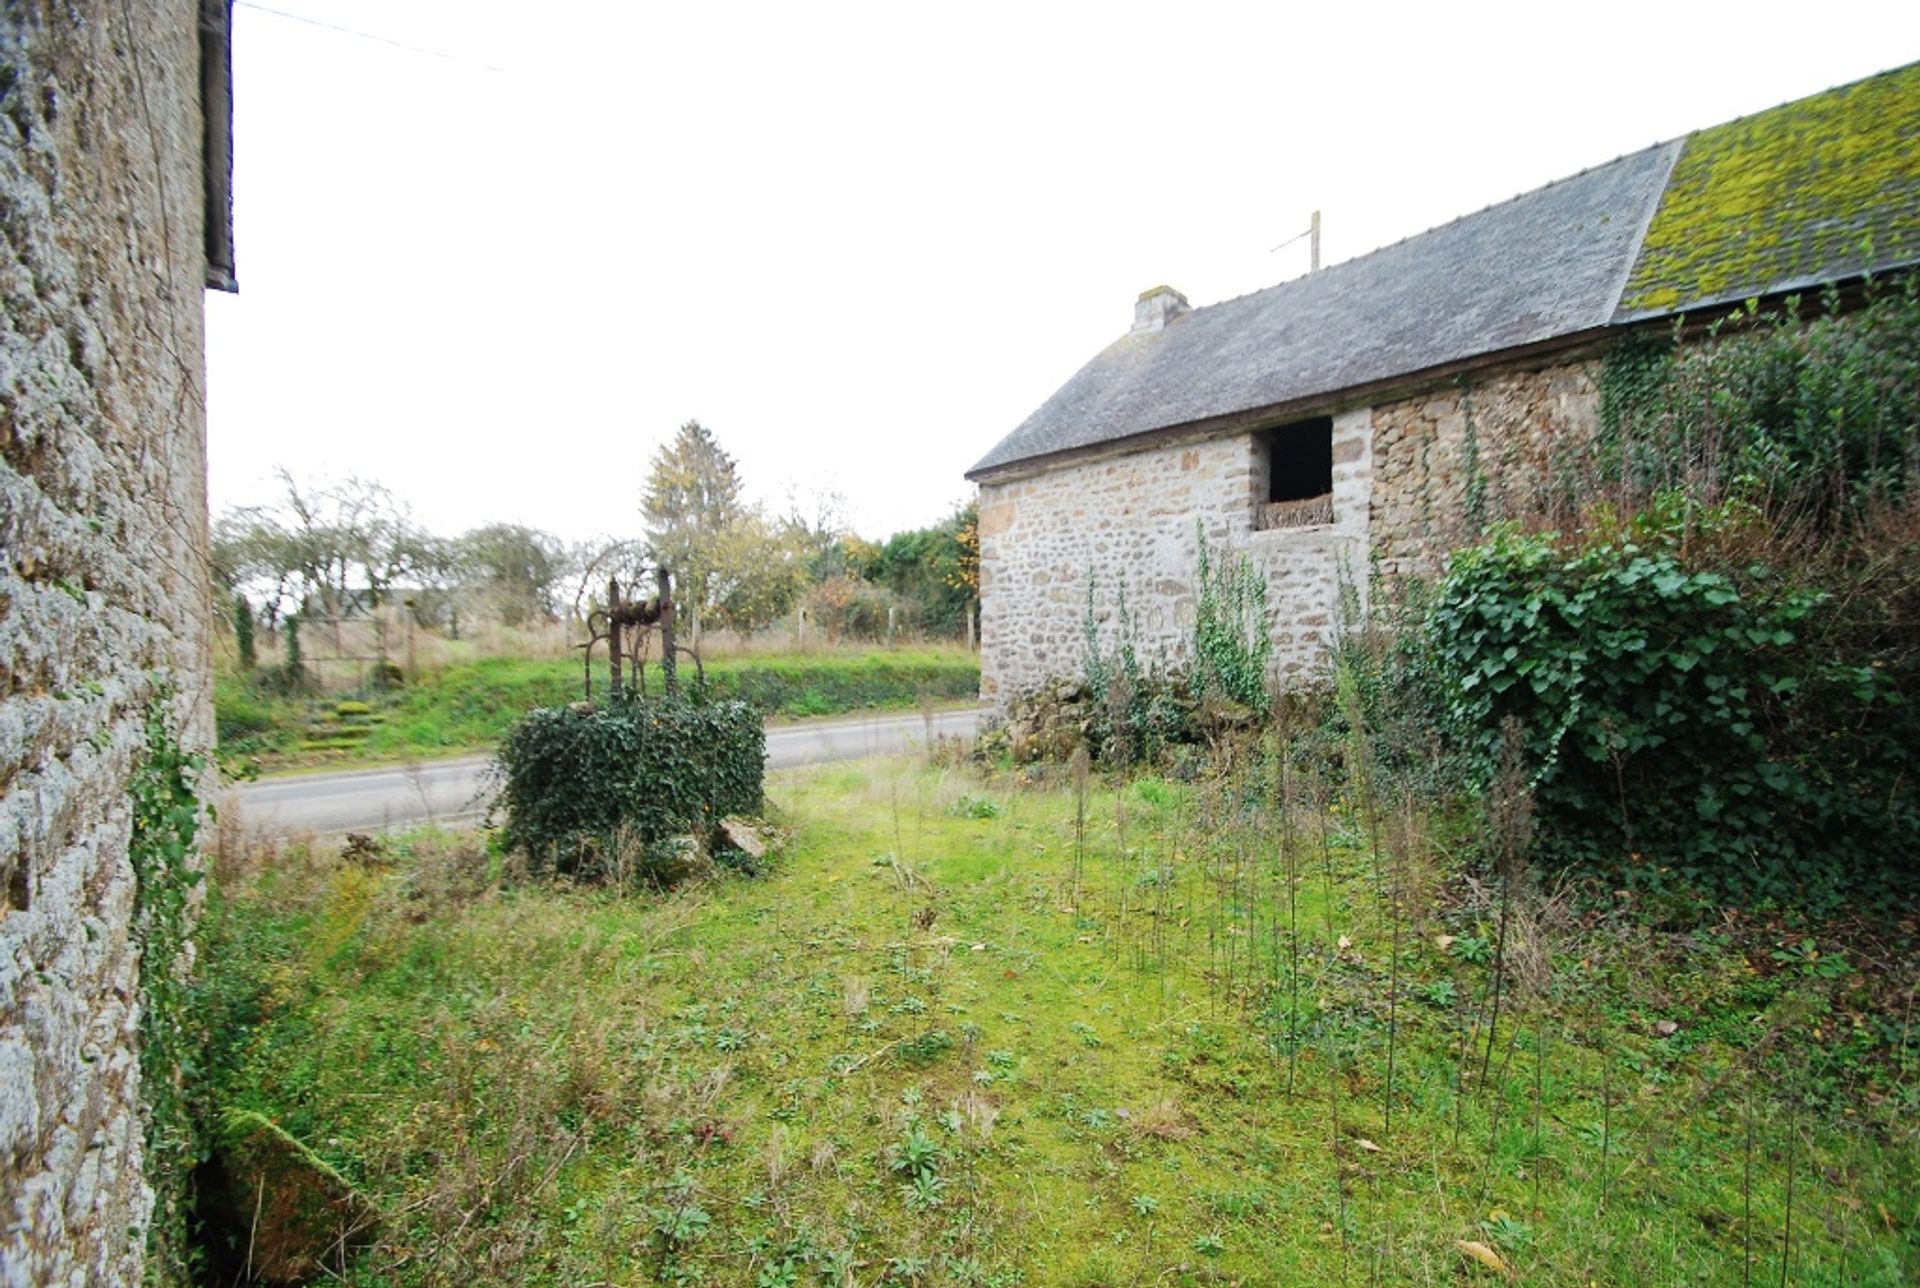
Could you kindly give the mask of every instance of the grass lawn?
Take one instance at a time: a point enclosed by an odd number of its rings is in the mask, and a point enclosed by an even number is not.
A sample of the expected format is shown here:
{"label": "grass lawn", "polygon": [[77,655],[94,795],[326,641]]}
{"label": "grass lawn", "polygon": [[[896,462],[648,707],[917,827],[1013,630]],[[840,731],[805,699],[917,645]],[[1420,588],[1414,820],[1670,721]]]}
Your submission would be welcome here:
{"label": "grass lawn", "polygon": [[[225,1027],[215,1062],[220,1103],[266,1115],[360,1188],[382,1214],[377,1239],[338,1268],[349,1284],[1063,1285],[1417,1283],[1746,1284],[1907,1284],[1920,1277],[1920,1103],[1915,1040],[1848,960],[1791,937],[1656,933],[1551,900],[1519,900],[1502,946],[1497,905],[1449,856],[1461,839],[1411,816],[1381,823],[1378,849],[1339,807],[1295,813],[1289,848],[1257,795],[1150,780],[1088,792],[898,759],[775,774],[768,788],[793,840],[770,874],[720,877],[662,896],[509,884],[473,840],[422,834],[373,864],[291,849],[222,877],[204,986]],[[1496,950],[1503,947],[1499,1022],[1487,1024]]]}

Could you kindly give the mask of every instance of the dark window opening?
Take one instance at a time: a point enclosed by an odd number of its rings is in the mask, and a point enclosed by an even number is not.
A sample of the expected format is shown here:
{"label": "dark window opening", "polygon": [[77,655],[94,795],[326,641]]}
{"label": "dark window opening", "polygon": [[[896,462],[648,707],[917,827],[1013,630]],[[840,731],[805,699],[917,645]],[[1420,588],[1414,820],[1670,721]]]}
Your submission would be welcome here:
{"label": "dark window opening", "polygon": [[29,910],[31,898],[30,879],[26,856],[22,854],[4,862],[4,879],[0,884],[4,889],[4,907],[8,912]]}
{"label": "dark window opening", "polygon": [[1332,523],[1332,419],[1322,416],[1280,426],[1261,432],[1256,439],[1257,452],[1266,472],[1255,515],[1255,528],[1265,529]]}

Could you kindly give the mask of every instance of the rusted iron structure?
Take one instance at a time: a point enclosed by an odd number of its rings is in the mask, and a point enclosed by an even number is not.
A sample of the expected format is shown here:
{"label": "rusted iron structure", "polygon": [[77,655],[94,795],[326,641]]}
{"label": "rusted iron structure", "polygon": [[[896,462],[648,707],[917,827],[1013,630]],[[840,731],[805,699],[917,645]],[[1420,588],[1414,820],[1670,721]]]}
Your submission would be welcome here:
{"label": "rusted iron structure", "polygon": [[705,689],[704,668],[697,649],[677,641],[671,573],[664,566],[654,569],[655,593],[651,599],[624,599],[618,577],[609,577],[606,607],[590,612],[587,619],[588,640],[578,646],[583,652],[583,698],[592,702],[592,655],[595,645],[604,643],[607,648],[609,697],[615,701],[624,696],[644,697],[647,693],[646,666],[656,629],[661,641],[660,667],[667,696],[679,693],[678,658],[683,654],[695,664],[697,688]]}

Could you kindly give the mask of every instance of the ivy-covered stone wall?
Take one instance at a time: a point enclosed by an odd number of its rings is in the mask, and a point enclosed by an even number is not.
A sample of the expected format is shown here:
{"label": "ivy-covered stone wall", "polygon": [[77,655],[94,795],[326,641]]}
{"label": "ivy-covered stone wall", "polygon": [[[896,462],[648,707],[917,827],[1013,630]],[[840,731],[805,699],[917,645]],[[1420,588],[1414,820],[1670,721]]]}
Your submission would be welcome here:
{"label": "ivy-covered stone wall", "polygon": [[202,346],[203,217],[197,4],[192,1],[22,0],[0,9],[0,1283],[139,1283],[154,1200],[146,1165],[148,1115],[142,1081],[143,975],[176,965],[142,961],[145,913],[159,905],[176,925],[192,895],[191,857],[156,844],[145,884],[135,876],[136,786],[152,772],[154,745],[204,747],[210,738]]}

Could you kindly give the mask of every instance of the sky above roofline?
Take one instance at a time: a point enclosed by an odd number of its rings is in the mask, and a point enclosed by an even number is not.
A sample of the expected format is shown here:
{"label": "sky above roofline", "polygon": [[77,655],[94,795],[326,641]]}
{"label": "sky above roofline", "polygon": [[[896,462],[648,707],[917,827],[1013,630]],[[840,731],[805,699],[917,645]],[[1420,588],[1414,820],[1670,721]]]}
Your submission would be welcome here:
{"label": "sky above roofline", "polygon": [[208,299],[211,487],[215,510],[268,497],[276,465],[312,480],[354,473],[384,481],[443,532],[497,520],[532,523],[571,538],[632,533],[646,458],[685,418],[701,418],[738,459],[750,490],[775,505],[833,488],[866,536],[933,522],[970,492],[961,473],[1128,324],[1137,291],[1167,281],[1204,306],[1303,272],[1304,244],[1270,252],[1323,210],[1327,261],[1343,260],[1619,154],[1881,70],[1920,53],[1920,11],[1836,2],[1810,25],[1801,6],[1616,6],[1603,24],[1527,6],[1294,14],[1225,7],[1030,6],[709,8],[581,4],[542,24],[506,0],[278,0],[273,14],[242,0],[235,14],[236,227],[241,295]]}

